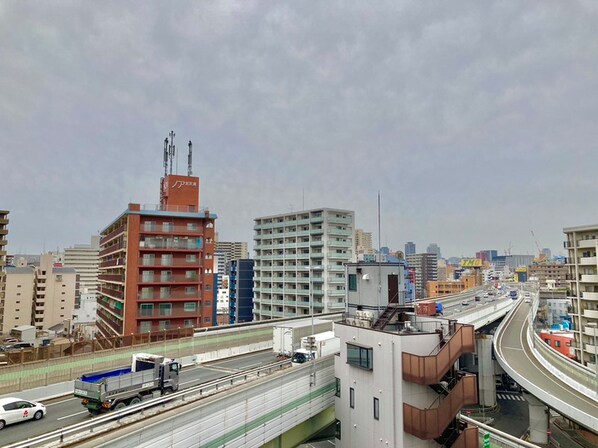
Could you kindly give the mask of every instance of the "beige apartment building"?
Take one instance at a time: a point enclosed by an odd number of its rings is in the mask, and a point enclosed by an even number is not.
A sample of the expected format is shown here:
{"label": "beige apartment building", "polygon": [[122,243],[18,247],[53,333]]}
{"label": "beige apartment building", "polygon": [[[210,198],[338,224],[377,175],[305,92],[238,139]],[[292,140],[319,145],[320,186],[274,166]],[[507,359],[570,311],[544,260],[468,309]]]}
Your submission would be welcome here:
{"label": "beige apartment building", "polygon": [[597,259],[598,245],[598,225],[592,225],[563,228],[566,238],[564,246],[568,253],[567,260],[569,269],[568,292],[572,307],[569,314],[572,319],[573,327],[575,356],[583,364],[593,369],[598,369],[597,349],[598,333],[598,265]]}
{"label": "beige apartment building", "polygon": [[372,245],[372,232],[366,232],[362,229],[355,229],[355,252],[357,256],[366,254],[370,255],[374,253]]}
{"label": "beige apartment building", "polygon": [[6,255],[6,251],[8,228],[8,216],[9,212],[5,210],[0,210],[0,332],[3,331],[3,320],[5,304],[5,277]]}
{"label": "beige apartment building", "polygon": [[16,326],[25,325],[32,325],[39,329],[46,330],[61,324],[69,325],[75,304],[76,288],[76,274],[73,268],[54,266],[53,254],[43,254],[40,259],[40,266],[27,266],[22,264],[7,269],[4,321],[2,331],[6,333]]}

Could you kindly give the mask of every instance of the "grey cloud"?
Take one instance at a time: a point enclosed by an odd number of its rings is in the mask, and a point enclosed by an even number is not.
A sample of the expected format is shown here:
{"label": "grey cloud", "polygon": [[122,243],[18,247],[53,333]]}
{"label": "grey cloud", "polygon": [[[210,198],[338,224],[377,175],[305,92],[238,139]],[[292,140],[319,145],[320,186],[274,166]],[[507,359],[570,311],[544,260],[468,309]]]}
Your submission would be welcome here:
{"label": "grey cloud", "polygon": [[396,248],[413,239],[421,248],[436,240],[446,255],[472,254],[476,249],[512,245],[523,253],[535,251],[529,231],[532,227],[542,244],[559,251],[562,226],[598,222],[586,200],[596,195],[595,168],[597,162],[594,94],[598,81],[597,8],[593,2],[450,2],[235,2],[208,3],[104,2],[89,9],[78,2],[10,2],[0,6],[0,58],[4,63],[0,81],[0,122],[3,177],[9,188],[0,190],[0,207],[11,209],[10,251],[22,246],[39,252],[42,232],[49,248],[83,242],[123,210],[128,202],[157,202],[163,137],[174,128],[179,149],[191,138],[195,149],[194,172],[202,177],[202,201],[219,215],[219,232],[223,239],[252,241],[252,217],[301,208],[304,193],[306,207],[328,206],[355,209],[359,226],[376,232],[376,193],[383,192],[382,242]]}

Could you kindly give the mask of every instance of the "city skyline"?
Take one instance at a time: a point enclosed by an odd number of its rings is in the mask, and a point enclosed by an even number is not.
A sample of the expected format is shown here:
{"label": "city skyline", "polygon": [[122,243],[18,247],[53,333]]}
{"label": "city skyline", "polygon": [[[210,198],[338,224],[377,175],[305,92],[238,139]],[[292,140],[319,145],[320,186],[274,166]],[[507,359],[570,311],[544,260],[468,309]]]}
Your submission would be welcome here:
{"label": "city skyline", "polygon": [[[598,222],[586,199],[596,193],[593,169],[598,161],[592,94],[598,81],[596,7],[593,3],[520,5],[482,5],[471,2],[447,5],[343,2],[341,9],[330,4],[260,3],[178,4],[176,8],[157,4],[108,3],[91,9],[77,3],[59,2],[48,5],[21,2],[2,5],[0,17],[1,55],[3,62],[0,159],[4,167],[0,209],[10,210],[8,253],[36,253],[86,242],[132,202],[158,204],[157,189],[162,172],[162,141],[172,129],[176,134],[178,174],[186,172],[185,144],[192,139],[194,153],[193,174],[202,177],[202,203],[219,216],[217,230],[223,240],[252,242],[253,218],[322,207],[354,210],[356,226],[372,233],[373,243],[401,251],[406,241],[414,241],[420,249],[435,241],[445,256],[472,256],[481,249],[535,255],[537,251],[531,229],[542,247],[549,247],[555,255],[563,254],[564,227]],[[377,231],[377,192],[381,193],[381,236]]]}

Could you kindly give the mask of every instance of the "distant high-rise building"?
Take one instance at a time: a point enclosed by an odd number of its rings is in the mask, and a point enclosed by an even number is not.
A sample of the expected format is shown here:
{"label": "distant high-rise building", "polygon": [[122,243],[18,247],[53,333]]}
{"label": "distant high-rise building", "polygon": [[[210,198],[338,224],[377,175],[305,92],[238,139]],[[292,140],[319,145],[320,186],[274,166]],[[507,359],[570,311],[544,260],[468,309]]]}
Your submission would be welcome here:
{"label": "distant high-rise building", "polygon": [[224,253],[226,258],[225,261],[225,265],[229,264],[231,260],[245,259],[249,258],[248,246],[247,242],[237,242],[217,241],[215,247],[217,252]]}
{"label": "distant high-rise building", "polygon": [[[210,213],[208,209],[200,209],[200,179],[191,175],[191,163],[188,168],[188,176],[172,174],[173,132],[165,142],[165,175],[161,180],[159,205],[147,206],[132,204],[101,232],[100,251],[100,287],[98,293],[98,312],[97,327],[101,336],[108,337],[189,327],[208,327],[214,324],[216,291],[214,287],[214,236],[216,215]],[[168,174],[168,160],[170,156],[170,174]]]}
{"label": "distant high-rise building", "polygon": [[254,278],[254,319],[260,320],[284,317],[306,316],[312,313],[317,314],[344,310],[345,284],[345,263],[355,261],[354,246],[354,211],[324,208],[310,210],[256,218],[254,227],[255,253]]}
{"label": "distant high-rise building", "polygon": [[580,362],[593,370],[598,370],[598,360],[596,356],[596,349],[598,334],[598,268],[596,260],[598,253],[598,224],[592,225],[563,228],[566,238],[564,246],[567,251],[569,264],[569,291],[572,308],[568,313],[572,320],[575,341],[574,348],[576,357]]}
{"label": "distant high-rise building", "polygon": [[496,250],[483,250],[476,252],[476,257],[474,258],[483,260],[485,262],[491,262],[496,258],[498,254]]}
{"label": "distant high-rise building", "polygon": [[79,277],[79,290],[81,294],[91,294],[96,295],[99,283],[98,279],[99,269],[99,248],[100,236],[92,236],[89,244],[74,245],[74,247],[66,248],[64,252],[64,266],[74,268]]}
{"label": "distant high-rise building", "polygon": [[5,285],[6,277],[5,270],[7,253],[6,252],[9,219],[8,218],[9,211],[5,210],[0,210],[0,332],[3,332],[4,311],[5,297]]}
{"label": "distant high-rise building", "polygon": [[441,252],[439,246],[435,243],[431,243],[427,248],[426,253],[431,254],[435,254],[439,260],[441,257]]}
{"label": "distant high-rise building", "polygon": [[357,256],[365,254],[373,254],[372,241],[372,232],[366,232],[362,229],[355,229],[355,252]]}
{"label": "distant high-rise building", "polygon": [[416,253],[416,244],[410,241],[406,243],[404,248],[405,250],[405,256],[410,255],[412,255]]}
{"label": "distant high-rise building", "polygon": [[229,285],[230,286],[229,297],[229,323],[233,324],[245,322],[249,322],[253,320],[253,272],[254,260],[248,259],[237,259],[231,261]]}
{"label": "distant high-rise building", "polygon": [[437,263],[438,259],[436,254],[428,253],[422,253],[420,254],[413,254],[406,256],[406,260],[409,264],[409,266],[415,269],[415,295],[416,299],[427,297],[428,292],[426,288],[427,281],[438,280],[438,267]]}

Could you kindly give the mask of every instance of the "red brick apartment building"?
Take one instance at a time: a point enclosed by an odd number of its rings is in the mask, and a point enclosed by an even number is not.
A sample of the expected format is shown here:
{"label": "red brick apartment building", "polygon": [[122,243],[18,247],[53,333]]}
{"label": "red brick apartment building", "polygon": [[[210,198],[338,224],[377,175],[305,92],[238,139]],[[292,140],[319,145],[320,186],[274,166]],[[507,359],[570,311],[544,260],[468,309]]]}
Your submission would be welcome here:
{"label": "red brick apartment building", "polygon": [[129,204],[128,208],[101,232],[100,249],[100,266],[97,321],[98,336],[109,337],[189,327],[206,327],[214,325],[213,262],[215,226],[216,215],[199,207],[199,177],[172,175],[162,177],[160,205]]}

